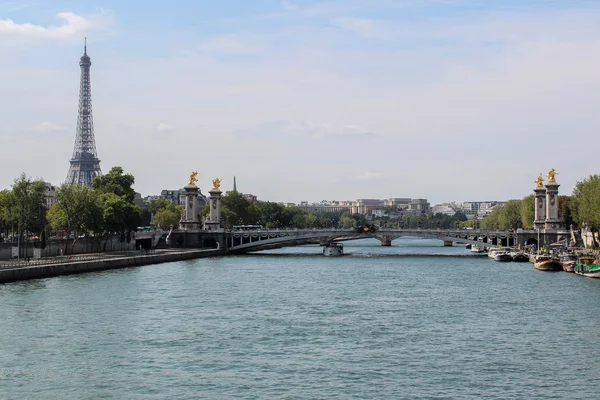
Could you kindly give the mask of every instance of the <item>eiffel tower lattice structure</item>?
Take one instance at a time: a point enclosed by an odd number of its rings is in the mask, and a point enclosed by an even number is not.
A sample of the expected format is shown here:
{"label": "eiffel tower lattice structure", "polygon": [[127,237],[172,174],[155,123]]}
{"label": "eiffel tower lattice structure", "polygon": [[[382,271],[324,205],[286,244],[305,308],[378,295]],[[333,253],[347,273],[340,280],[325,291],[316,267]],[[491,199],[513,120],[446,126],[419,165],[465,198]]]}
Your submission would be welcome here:
{"label": "eiffel tower lattice structure", "polygon": [[100,167],[100,161],[97,156],[94,133],[94,129],[92,112],[91,81],[90,74],[91,60],[87,53],[87,41],[84,47],[84,53],[79,62],[81,70],[78,115],[76,137],[74,148],[73,155],[70,161],[70,166],[65,183],[72,185],[80,185],[91,186],[93,177],[102,175]]}

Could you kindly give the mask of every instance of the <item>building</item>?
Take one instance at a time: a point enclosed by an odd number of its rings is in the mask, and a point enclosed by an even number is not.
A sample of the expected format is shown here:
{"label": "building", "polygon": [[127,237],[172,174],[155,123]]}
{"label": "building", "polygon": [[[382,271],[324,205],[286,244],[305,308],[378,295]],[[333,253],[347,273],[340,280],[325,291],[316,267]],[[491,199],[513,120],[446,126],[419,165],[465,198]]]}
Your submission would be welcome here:
{"label": "building", "polygon": [[351,212],[351,206],[347,204],[331,203],[324,204],[322,203],[309,204],[306,202],[301,202],[297,207],[304,211],[316,213],[336,213]]}
{"label": "building", "polygon": [[243,197],[247,200],[251,202],[257,202],[258,200],[257,196],[256,196],[252,194],[248,194],[242,193],[242,197]]}
{"label": "building", "polygon": [[[176,205],[185,205],[185,191],[182,187],[182,189],[166,189],[161,191],[160,195],[149,195],[141,199],[141,206],[143,210],[146,210],[151,202],[158,199],[163,199],[171,202]],[[204,207],[208,204],[208,200],[206,196],[202,194],[202,192],[198,189],[198,206],[200,209]]]}
{"label": "building", "polygon": [[133,204],[141,208],[143,207],[144,203],[144,202],[140,193],[136,192],[134,194]]}
{"label": "building", "polygon": [[398,209],[402,209],[402,208],[406,209],[412,200],[411,198],[392,198],[384,200],[384,206],[389,207],[391,207],[396,210]]}
{"label": "building", "polygon": [[358,199],[352,203],[351,214],[371,214],[375,210],[384,207],[384,200],[378,199]]}
{"label": "building", "polygon": [[45,183],[46,187],[45,192],[46,206],[48,210],[56,201],[55,195],[56,193],[56,187],[51,184],[52,183],[46,182]]}
{"label": "building", "polygon": [[466,215],[469,220],[476,219],[480,219],[485,217],[489,215],[497,205],[503,204],[506,202],[496,201],[482,201],[480,202],[462,202],[462,212]]}
{"label": "building", "polygon": [[432,207],[432,213],[435,214],[444,214],[450,216],[451,216],[455,215],[458,209],[458,208],[455,203],[445,203],[441,204],[438,204]]}
{"label": "building", "polygon": [[185,190],[184,192],[183,189],[176,189],[172,190],[162,190],[160,194],[159,198],[170,201],[171,202],[176,205],[181,205],[183,201],[181,197],[185,194]]}
{"label": "building", "polygon": [[87,53],[87,44],[84,47],[84,53],[79,62],[81,71],[79,101],[76,135],[74,149],[66,179],[66,183],[70,185],[82,185],[90,187],[94,177],[102,175],[100,164],[96,150],[92,109],[91,86],[90,70],[91,66],[91,60]]}
{"label": "building", "polygon": [[431,212],[430,203],[425,199],[412,199],[408,206],[408,207],[407,211],[412,214],[425,214]]}

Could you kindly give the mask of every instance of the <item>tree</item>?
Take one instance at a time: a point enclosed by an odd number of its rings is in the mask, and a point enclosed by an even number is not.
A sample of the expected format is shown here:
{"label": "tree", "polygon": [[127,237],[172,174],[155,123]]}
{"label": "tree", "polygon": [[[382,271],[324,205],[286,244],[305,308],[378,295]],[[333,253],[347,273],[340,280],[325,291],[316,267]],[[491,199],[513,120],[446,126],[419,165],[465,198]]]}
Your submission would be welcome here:
{"label": "tree", "polygon": [[92,182],[92,187],[98,194],[98,203],[102,211],[102,231],[106,236],[105,247],[110,234],[119,234],[122,242],[129,236],[131,231],[137,228],[141,222],[141,208],[133,204],[135,196],[135,192],[132,187],[135,181],[133,175],[129,174],[124,174],[122,167],[114,166],[106,175],[95,177]]}
{"label": "tree", "polygon": [[92,184],[92,188],[100,192],[107,193],[113,193],[122,198],[126,201],[132,204],[135,197],[135,192],[132,187],[135,181],[134,175],[124,173],[123,167],[115,166],[105,175],[94,177]]}
{"label": "tree", "polygon": [[225,219],[225,224],[228,226],[250,224],[256,224],[257,216],[251,211],[255,210],[251,206],[251,202],[242,196],[243,195],[236,191],[229,191],[221,198],[222,210],[222,215]]}
{"label": "tree", "polygon": [[600,227],[600,175],[592,175],[576,184],[571,200],[571,210],[574,221],[581,225],[585,224],[590,228],[592,235],[594,247],[597,247],[597,241],[595,235]]}
{"label": "tree", "polygon": [[148,210],[151,214],[155,214],[161,209],[163,209],[169,207],[169,204],[173,205],[173,203],[165,199],[159,198],[151,201],[148,205]]}
{"label": "tree", "polygon": [[29,233],[36,235],[41,236],[47,224],[46,215],[46,198],[45,193],[46,189],[46,185],[44,181],[39,179],[34,181],[22,174],[19,178],[17,178],[12,186],[12,199],[14,202],[13,208],[15,221],[18,224],[19,238],[26,234],[27,242],[29,241]]}
{"label": "tree", "polygon": [[181,218],[183,212],[183,208],[172,203],[172,202],[162,199],[158,199],[152,201],[149,205],[149,209],[154,215],[154,220],[155,224],[162,228],[168,228],[172,225],[173,226],[177,226]]}
{"label": "tree", "polygon": [[14,200],[12,191],[7,189],[0,191],[0,232],[8,233],[9,228],[12,230],[16,221],[15,214]]}
{"label": "tree", "polygon": [[499,216],[503,207],[503,205],[497,205],[492,211],[489,215],[482,219],[480,224],[482,228],[487,229],[499,229],[500,224],[499,221]]}
{"label": "tree", "polygon": [[461,211],[457,211],[454,215],[455,220],[459,222],[463,222],[468,221],[468,219],[466,215]]}
{"label": "tree", "polygon": [[531,229],[534,227],[535,211],[535,197],[533,194],[527,196],[522,199],[520,207],[521,224],[523,228],[527,229]]}
{"label": "tree", "polygon": [[500,210],[498,217],[499,228],[508,230],[511,229],[515,230],[522,227],[521,208],[521,200],[510,200],[504,204]]}
{"label": "tree", "polygon": [[356,225],[356,220],[352,218],[351,218],[349,213],[345,212],[346,213],[343,213],[340,219],[340,223],[341,227],[345,229],[354,228]]}
{"label": "tree", "polygon": [[570,228],[572,224],[574,224],[572,209],[572,197],[570,196],[562,195],[558,197],[558,201],[560,214],[564,220],[566,228]]}
{"label": "tree", "polygon": [[89,233],[101,229],[99,222],[101,219],[102,211],[98,203],[97,193],[92,189],[84,186],[63,184],[56,189],[55,195],[56,203],[48,210],[47,217],[52,229],[59,231],[66,231],[68,237],[73,232],[73,240],[70,248],[72,253],[75,244],[80,235]]}

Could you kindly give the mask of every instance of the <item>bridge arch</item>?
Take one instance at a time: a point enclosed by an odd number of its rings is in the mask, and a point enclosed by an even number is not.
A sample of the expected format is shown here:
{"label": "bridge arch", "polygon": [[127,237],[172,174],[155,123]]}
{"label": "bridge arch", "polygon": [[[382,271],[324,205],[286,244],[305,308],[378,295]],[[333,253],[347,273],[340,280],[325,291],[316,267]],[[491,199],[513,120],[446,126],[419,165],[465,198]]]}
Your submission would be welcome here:
{"label": "bridge arch", "polygon": [[508,232],[499,231],[495,232],[473,232],[461,230],[381,229],[367,232],[350,229],[321,229],[303,230],[293,229],[283,230],[238,231],[228,232],[226,238],[226,248],[229,253],[241,253],[309,244],[325,244],[337,241],[343,241],[367,238],[374,238],[378,240],[385,246],[389,246],[394,239],[405,236],[417,237],[440,240],[445,243],[459,242],[466,244],[476,244],[491,247],[514,245],[514,237]]}

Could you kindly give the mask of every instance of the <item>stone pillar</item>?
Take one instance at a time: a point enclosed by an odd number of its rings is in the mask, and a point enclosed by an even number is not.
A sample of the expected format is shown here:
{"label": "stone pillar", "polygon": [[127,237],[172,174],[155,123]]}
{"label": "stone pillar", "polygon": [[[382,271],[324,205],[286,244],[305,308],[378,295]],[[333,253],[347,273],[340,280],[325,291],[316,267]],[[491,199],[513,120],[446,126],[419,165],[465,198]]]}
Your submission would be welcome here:
{"label": "stone pillar", "polygon": [[537,229],[544,229],[545,225],[546,217],[546,188],[542,187],[538,187],[534,189],[535,197],[535,210],[534,227]]}
{"label": "stone pillar", "polygon": [[381,242],[381,246],[387,247],[392,245],[391,244],[391,243],[394,238],[389,236],[383,236],[378,238]]}
{"label": "stone pillar", "polygon": [[209,199],[210,211],[207,220],[204,224],[204,229],[210,231],[216,231],[221,230],[221,196],[222,192],[219,190],[210,190],[209,193]]}
{"label": "stone pillar", "polygon": [[545,186],[546,190],[546,208],[545,225],[545,229],[558,229],[562,228],[563,222],[561,218],[559,213],[558,194],[558,188],[560,185],[556,183],[549,183]]}
{"label": "stone pillar", "polygon": [[185,194],[185,200],[183,206],[183,214],[180,221],[180,230],[189,231],[200,231],[200,223],[198,205],[198,192],[199,188],[196,186],[184,186]]}

